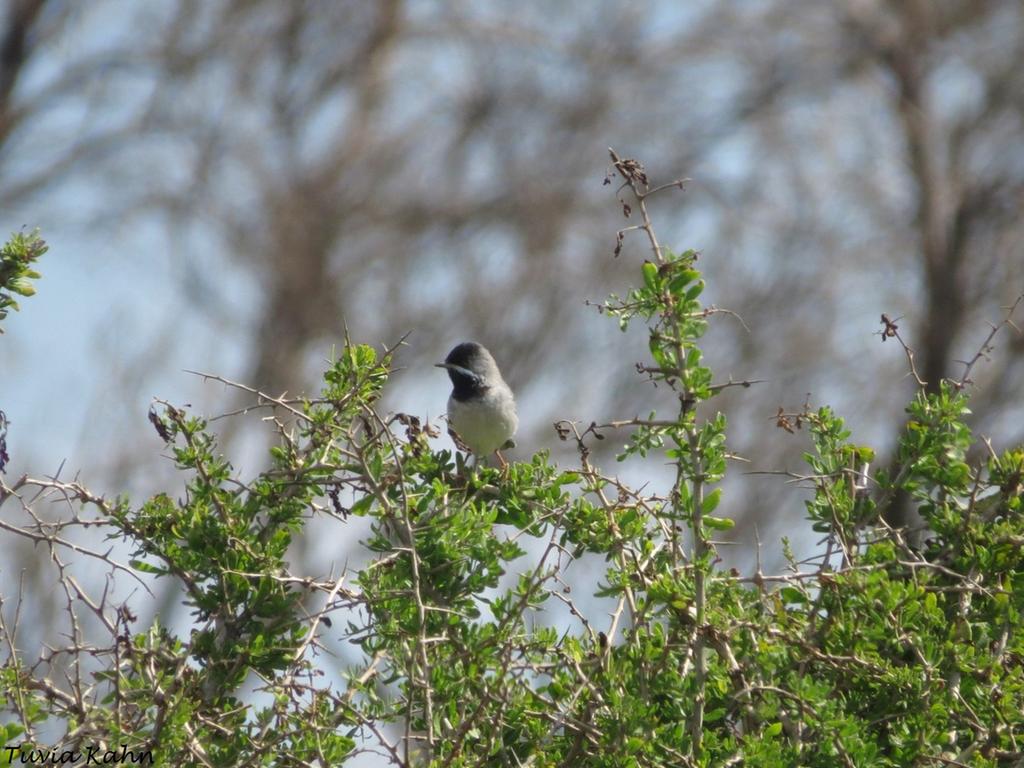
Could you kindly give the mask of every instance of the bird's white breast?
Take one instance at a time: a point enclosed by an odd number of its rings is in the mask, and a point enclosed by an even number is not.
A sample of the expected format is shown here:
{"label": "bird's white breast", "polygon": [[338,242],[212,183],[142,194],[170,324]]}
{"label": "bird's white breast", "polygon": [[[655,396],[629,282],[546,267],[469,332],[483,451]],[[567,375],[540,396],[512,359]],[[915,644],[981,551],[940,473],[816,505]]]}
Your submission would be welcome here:
{"label": "bird's white breast", "polygon": [[511,392],[504,383],[502,386],[492,386],[479,398],[466,401],[459,401],[450,396],[448,402],[447,411],[449,423],[459,436],[476,456],[485,457],[502,447],[514,434],[518,425],[518,421],[514,400]]}

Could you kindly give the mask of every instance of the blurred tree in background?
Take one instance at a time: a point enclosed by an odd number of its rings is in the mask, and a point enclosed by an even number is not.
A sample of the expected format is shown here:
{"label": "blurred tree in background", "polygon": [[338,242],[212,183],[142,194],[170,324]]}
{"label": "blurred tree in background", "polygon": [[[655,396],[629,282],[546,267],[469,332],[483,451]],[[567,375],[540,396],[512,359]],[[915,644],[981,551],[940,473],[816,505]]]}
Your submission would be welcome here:
{"label": "blurred tree in background", "polygon": [[[906,362],[895,345],[879,346],[880,313],[898,319],[922,377],[933,388],[1024,283],[1024,9],[1017,0],[777,0],[772,2],[518,3],[181,0],[162,2],[9,0],[0,7],[0,232],[39,224],[58,247],[47,281],[57,291],[56,264],[73,265],[98,279],[91,290],[68,288],[63,300],[73,311],[57,337],[75,349],[96,348],[76,364],[63,419],[81,421],[81,448],[116,487],[148,488],[154,450],[139,451],[139,421],[151,396],[164,396],[182,368],[202,368],[275,393],[309,391],[346,322],[359,339],[393,339],[414,330],[391,396],[408,411],[442,410],[445,391],[424,366],[463,338],[477,338],[496,351],[524,411],[521,447],[558,446],[549,424],[556,418],[603,419],[640,410],[648,400],[624,385],[629,372],[609,364],[628,348],[612,329],[589,323],[581,304],[625,283],[613,250],[616,226],[601,216],[603,170],[594,164],[609,144],[693,177],[664,238],[696,246],[712,286],[709,302],[740,310],[745,323],[722,324],[709,336],[708,356],[721,374],[768,380],[740,398],[724,394],[734,425],[732,448],[765,472],[790,466],[804,446],[783,439],[770,417],[782,406],[795,410],[809,391],[847,415],[858,436],[891,450],[913,381],[897,386]],[[982,433],[1020,441],[1024,341],[1016,335],[991,366],[976,369],[986,383],[972,403],[972,425]],[[729,516],[758,520],[762,531],[788,520],[760,519],[783,492],[779,484],[750,478],[729,486],[721,507]],[[0,349],[0,369],[31,380],[53,348],[25,323],[11,328]],[[63,458],[10,406],[12,466],[58,466]],[[189,399],[221,397],[195,385]],[[59,403],[47,403],[47,417],[59,420]],[[738,527],[749,543],[755,527]]]}

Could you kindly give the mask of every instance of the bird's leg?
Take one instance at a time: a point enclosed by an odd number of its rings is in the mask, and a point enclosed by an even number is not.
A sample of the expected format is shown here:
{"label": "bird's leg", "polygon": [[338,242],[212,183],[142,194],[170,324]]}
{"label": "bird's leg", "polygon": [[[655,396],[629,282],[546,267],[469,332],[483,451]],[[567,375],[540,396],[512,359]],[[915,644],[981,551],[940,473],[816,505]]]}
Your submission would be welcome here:
{"label": "bird's leg", "polygon": [[502,455],[499,450],[495,450],[494,454],[499,460],[502,471],[507,471],[508,467],[508,463],[506,459]]}
{"label": "bird's leg", "polygon": [[471,472],[468,457],[469,456],[457,451],[455,453],[455,477],[460,478],[466,478]]}

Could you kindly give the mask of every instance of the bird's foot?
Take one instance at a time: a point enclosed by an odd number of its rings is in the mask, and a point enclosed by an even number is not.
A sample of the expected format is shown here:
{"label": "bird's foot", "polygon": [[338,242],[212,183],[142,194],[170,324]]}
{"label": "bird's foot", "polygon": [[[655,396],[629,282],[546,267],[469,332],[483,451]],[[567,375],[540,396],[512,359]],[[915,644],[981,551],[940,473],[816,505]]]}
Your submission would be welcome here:
{"label": "bird's foot", "polygon": [[508,474],[509,468],[509,462],[504,458],[499,450],[495,450],[494,454],[497,458],[499,462],[501,472],[503,476]]}

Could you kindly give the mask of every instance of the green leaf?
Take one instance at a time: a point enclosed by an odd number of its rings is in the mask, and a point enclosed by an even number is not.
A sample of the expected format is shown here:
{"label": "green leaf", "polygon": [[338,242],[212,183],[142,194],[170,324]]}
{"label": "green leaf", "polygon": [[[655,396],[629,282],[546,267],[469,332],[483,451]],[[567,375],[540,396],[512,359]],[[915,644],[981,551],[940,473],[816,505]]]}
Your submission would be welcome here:
{"label": "green leaf", "polygon": [[805,594],[795,587],[787,586],[779,590],[784,601],[788,603],[805,604],[807,601]]}
{"label": "green leaf", "polygon": [[716,488],[703,499],[702,506],[702,510],[705,515],[707,515],[714,511],[719,505],[722,495],[722,488]]}
{"label": "green leaf", "polygon": [[135,559],[133,559],[128,562],[134,569],[141,572],[159,575],[165,575],[169,572],[165,568],[161,568],[150,563]]}
{"label": "green leaf", "polygon": [[36,291],[27,278],[18,278],[11,281],[9,285],[10,290],[24,297],[30,297],[35,295]]}
{"label": "green leaf", "polygon": [[358,516],[362,516],[367,513],[375,501],[375,497],[371,495],[367,495],[357,500],[352,506],[350,510],[353,515]]}
{"label": "green leaf", "polygon": [[643,277],[645,286],[652,291],[657,291],[658,268],[657,265],[652,262],[645,260],[642,266]]}
{"label": "green leaf", "polygon": [[712,516],[703,517],[703,522],[706,527],[716,530],[731,530],[735,525],[735,520],[728,518],[716,517]]}

